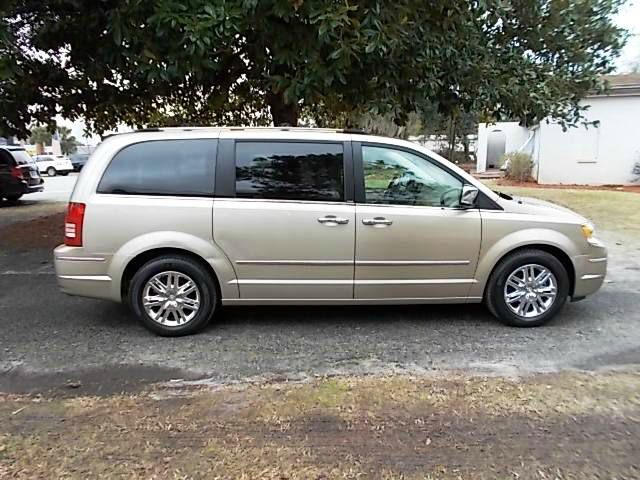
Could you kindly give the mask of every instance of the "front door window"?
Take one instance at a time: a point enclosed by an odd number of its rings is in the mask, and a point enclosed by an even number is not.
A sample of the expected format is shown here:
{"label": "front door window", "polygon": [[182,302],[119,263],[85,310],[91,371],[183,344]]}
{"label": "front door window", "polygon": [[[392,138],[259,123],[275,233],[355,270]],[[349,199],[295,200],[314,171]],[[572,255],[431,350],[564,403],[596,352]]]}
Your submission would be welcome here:
{"label": "front door window", "polygon": [[458,208],[463,182],[445,170],[417,155],[401,150],[386,147],[368,146],[363,146],[362,151],[364,171],[365,191],[365,204],[409,205]]}

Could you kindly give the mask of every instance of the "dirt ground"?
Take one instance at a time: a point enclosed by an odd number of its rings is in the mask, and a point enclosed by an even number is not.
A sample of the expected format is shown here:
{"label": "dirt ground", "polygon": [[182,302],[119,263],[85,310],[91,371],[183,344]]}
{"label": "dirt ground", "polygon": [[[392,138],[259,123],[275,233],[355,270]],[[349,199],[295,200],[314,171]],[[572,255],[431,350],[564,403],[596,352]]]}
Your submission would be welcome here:
{"label": "dirt ground", "polygon": [[165,384],[135,396],[52,398],[0,395],[0,478],[203,478],[334,479],[351,478],[412,479],[520,479],[639,478],[638,447],[640,440],[640,374],[619,372],[595,374],[564,373],[533,376],[525,380],[463,376],[327,378],[296,384],[238,385],[219,388]]}
{"label": "dirt ground", "polygon": [[20,250],[38,248],[45,248],[52,249],[63,242],[64,224],[65,212],[57,212],[59,213],[48,214],[29,220],[19,221],[2,228],[0,238],[0,249],[5,249]]}

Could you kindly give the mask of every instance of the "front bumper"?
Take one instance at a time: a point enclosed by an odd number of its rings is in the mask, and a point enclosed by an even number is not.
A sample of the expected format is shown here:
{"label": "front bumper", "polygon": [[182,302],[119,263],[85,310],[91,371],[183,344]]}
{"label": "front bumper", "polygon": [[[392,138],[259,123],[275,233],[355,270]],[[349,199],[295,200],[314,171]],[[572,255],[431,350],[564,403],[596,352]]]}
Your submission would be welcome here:
{"label": "front bumper", "polygon": [[575,269],[575,281],[574,290],[572,296],[576,300],[594,293],[599,290],[605,280],[608,260],[606,247],[602,245],[597,246],[591,246],[588,254],[574,257],[573,261]]}

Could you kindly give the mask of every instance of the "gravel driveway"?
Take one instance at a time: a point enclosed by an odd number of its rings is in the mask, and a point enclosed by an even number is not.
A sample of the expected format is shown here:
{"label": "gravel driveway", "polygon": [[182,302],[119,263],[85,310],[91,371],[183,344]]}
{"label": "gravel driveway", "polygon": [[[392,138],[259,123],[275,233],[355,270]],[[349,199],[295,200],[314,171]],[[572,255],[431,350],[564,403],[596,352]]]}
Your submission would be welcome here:
{"label": "gravel driveway", "polygon": [[[137,390],[150,382],[174,379],[206,379],[217,384],[252,379],[282,379],[338,373],[359,374],[393,372],[417,373],[434,370],[456,370],[513,375],[574,368],[594,369],[640,363],[640,242],[620,241],[613,232],[602,235],[611,247],[611,263],[607,284],[593,297],[566,306],[561,315],[548,326],[535,329],[514,329],[499,324],[480,306],[286,307],[225,308],[221,317],[201,334],[184,338],[162,338],[152,335],[131,319],[124,306],[101,301],[70,297],[57,292],[49,245],[57,239],[46,237],[43,244],[20,245],[6,225],[0,224],[0,391],[19,392],[57,391],[70,385],[90,394]],[[47,219],[37,223],[48,232]],[[49,217],[51,222],[60,222],[60,214]],[[14,243],[3,245],[3,237]]]}

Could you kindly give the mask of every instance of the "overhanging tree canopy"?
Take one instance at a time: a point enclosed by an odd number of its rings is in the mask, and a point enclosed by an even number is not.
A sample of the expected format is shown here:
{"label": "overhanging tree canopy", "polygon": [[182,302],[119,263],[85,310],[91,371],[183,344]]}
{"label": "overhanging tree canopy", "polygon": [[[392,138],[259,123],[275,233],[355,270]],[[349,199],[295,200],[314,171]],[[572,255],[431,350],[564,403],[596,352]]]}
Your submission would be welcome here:
{"label": "overhanging tree canopy", "polygon": [[474,111],[496,119],[507,116],[531,123],[550,115],[572,124],[582,118],[578,102],[589,90],[601,87],[599,76],[612,70],[612,61],[622,46],[624,33],[610,21],[623,0],[393,0],[338,1],[334,0],[86,0],[8,0],[0,30],[0,130],[23,135],[31,123],[48,123],[56,113],[71,119],[84,116],[90,128],[99,132],[122,123],[138,126],[169,122],[195,124],[297,123],[300,113],[331,123],[362,112],[390,114],[401,124],[408,113],[433,104],[443,114]]}

